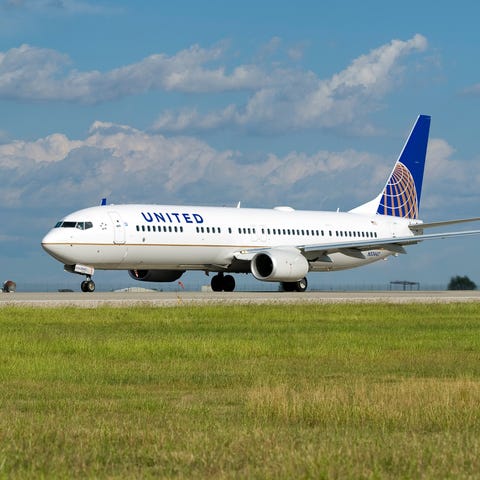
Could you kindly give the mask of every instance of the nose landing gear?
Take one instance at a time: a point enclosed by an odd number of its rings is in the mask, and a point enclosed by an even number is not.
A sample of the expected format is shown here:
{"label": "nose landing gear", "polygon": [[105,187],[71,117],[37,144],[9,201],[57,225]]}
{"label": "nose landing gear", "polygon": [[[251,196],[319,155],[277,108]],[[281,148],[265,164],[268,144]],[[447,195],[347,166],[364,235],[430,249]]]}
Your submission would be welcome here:
{"label": "nose landing gear", "polygon": [[81,288],[82,292],[90,292],[90,293],[95,291],[95,284],[93,280],[92,281],[92,276],[94,272],[94,268],[84,265],[77,264],[73,265],[64,265],[64,270],[70,273],[73,273],[81,275],[85,275],[86,279],[85,281],[81,282]]}

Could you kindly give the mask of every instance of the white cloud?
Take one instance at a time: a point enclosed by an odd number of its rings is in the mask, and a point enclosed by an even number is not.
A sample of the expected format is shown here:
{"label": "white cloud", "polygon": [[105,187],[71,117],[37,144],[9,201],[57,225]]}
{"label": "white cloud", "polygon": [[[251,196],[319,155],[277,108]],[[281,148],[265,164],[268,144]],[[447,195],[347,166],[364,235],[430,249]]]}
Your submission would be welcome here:
{"label": "white cloud", "polygon": [[82,145],[81,141],[70,141],[65,135],[56,133],[32,142],[18,140],[0,145],[0,167],[7,167],[14,168],[19,161],[24,161],[36,163],[47,162],[56,162],[62,160],[72,150]]}
{"label": "white cloud", "polygon": [[[226,43],[207,49],[194,45],[173,55],[153,54],[137,62],[104,72],[75,70],[69,57],[55,50],[24,45],[0,53],[0,98],[25,101],[62,101],[94,104],[152,91],[173,91],[212,95],[221,92],[244,92],[248,96],[242,106],[231,102],[225,107],[205,113],[192,106],[178,111],[167,111],[160,115],[153,128],[166,132],[182,132],[192,130],[208,130],[230,126],[259,131],[280,131],[310,128],[332,128],[349,125],[352,131],[368,133],[370,128],[363,118],[366,113],[376,108],[378,103],[401,79],[401,58],[413,52],[425,49],[427,42],[423,36],[417,35],[406,41],[395,40],[357,58],[345,69],[327,79],[320,79],[312,72],[277,62],[266,64],[261,57],[254,63],[239,64],[228,69],[221,64],[226,52]],[[263,49],[263,56],[274,54],[282,41],[275,36]],[[300,58],[300,46],[287,52],[287,57]]]}
{"label": "white cloud", "polygon": [[[13,141],[0,146],[0,172],[2,179],[0,202],[3,208],[16,208],[20,205],[38,205],[51,208],[73,209],[97,203],[105,195],[114,203],[134,202],[188,204],[233,204],[242,199],[244,206],[272,206],[276,204],[289,204],[297,208],[324,209],[349,209],[373,198],[383,186],[393,163],[370,153],[351,150],[334,152],[322,150],[312,154],[293,151],[283,156],[267,153],[262,159],[254,161],[233,150],[217,150],[198,138],[183,136],[168,137],[135,129],[126,125],[95,122],[85,139],[73,140],[59,133],[32,141]],[[466,162],[453,158],[454,150],[444,140],[434,139],[430,143],[422,202],[423,210],[435,212],[440,206],[444,214],[450,208],[457,212],[465,210],[465,204],[461,205],[457,202],[458,192],[462,193],[463,203],[468,196],[477,195],[476,183],[467,180],[480,177],[480,171]],[[436,218],[448,217],[442,213]]]}
{"label": "white cloud", "polygon": [[440,213],[449,209],[455,212],[453,215],[457,216],[468,209],[468,203],[476,206],[472,210],[477,211],[476,205],[478,196],[476,186],[480,177],[480,170],[478,162],[467,162],[455,157],[455,149],[444,140],[431,138],[428,145],[427,158],[422,196],[422,207],[430,210],[436,218],[446,217]]}
{"label": "white cloud", "polygon": [[[306,206],[312,200],[311,208],[319,208],[319,200],[331,196],[335,198],[343,195],[331,180],[342,175],[351,176],[360,169],[372,170],[376,161],[374,156],[353,151],[335,152],[320,151],[313,155],[293,151],[282,158],[270,153],[261,161],[247,163],[240,153],[229,150],[218,151],[199,139],[183,136],[169,137],[145,132],[123,125],[95,122],[84,140],[73,140],[59,133],[30,142],[14,141],[0,146],[0,171],[5,180],[0,193],[0,201],[4,207],[25,204],[49,206],[57,205],[60,197],[64,205],[80,206],[89,198],[98,199],[105,195],[113,195],[117,201],[130,201],[222,204],[243,200],[245,204],[266,205],[287,201]],[[345,200],[355,199],[355,193]]]}
{"label": "white cloud", "polygon": [[[174,113],[170,111],[161,114],[153,127],[163,131],[179,132],[190,128],[194,130],[216,128],[223,126],[237,126],[260,130],[267,130],[281,131],[293,129],[316,128],[330,128],[357,122],[355,129],[358,133],[363,122],[363,115],[377,107],[377,103],[401,81],[401,58],[415,51],[423,51],[427,46],[427,40],[421,35],[417,34],[408,41],[395,40],[357,58],[344,70],[325,80],[318,79],[312,72],[302,72],[278,67],[272,71],[267,82],[257,88],[242,108],[231,106],[219,111],[201,115],[195,110]],[[364,125],[366,133],[370,128],[368,125]]]}
{"label": "white cloud", "polygon": [[172,56],[161,54],[155,54],[145,58],[139,62],[105,72],[93,71],[84,72],[69,68],[70,60],[67,56],[54,50],[24,45],[0,53],[0,98],[19,100],[52,101],[68,101],[86,103],[97,103],[155,90],[191,92],[216,92],[259,88],[269,82],[268,76],[256,65],[238,65],[229,74],[223,66],[209,68],[205,65],[218,61],[224,51],[224,46],[205,49],[195,45]]}

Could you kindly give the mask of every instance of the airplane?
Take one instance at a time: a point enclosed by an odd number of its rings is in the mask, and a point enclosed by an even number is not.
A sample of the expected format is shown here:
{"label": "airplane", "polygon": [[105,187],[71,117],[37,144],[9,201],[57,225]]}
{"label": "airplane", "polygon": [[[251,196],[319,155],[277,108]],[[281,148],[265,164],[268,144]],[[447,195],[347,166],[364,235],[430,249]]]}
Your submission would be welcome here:
{"label": "airplane", "polygon": [[256,279],[266,282],[280,282],[282,290],[302,292],[307,289],[307,273],[312,272],[326,272],[353,268],[373,263],[392,255],[406,254],[405,247],[428,240],[480,234],[480,230],[424,234],[425,229],[480,220],[480,217],[425,223],[418,218],[431,116],[419,115],[383,189],[375,198],[347,212],[315,211],[303,211],[284,206],[266,209],[224,207],[135,204],[113,205],[102,201],[102,205],[80,210],[66,216],[49,231],[41,242],[44,250],[63,264],[66,271],[86,276],[81,285],[81,291],[92,292],[96,289],[92,277],[95,270],[127,270],[131,278],[141,281],[156,282],[172,282],[177,280],[188,270],[197,270],[215,274],[211,279],[212,291],[234,291],[235,280],[231,273],[251,273]]}

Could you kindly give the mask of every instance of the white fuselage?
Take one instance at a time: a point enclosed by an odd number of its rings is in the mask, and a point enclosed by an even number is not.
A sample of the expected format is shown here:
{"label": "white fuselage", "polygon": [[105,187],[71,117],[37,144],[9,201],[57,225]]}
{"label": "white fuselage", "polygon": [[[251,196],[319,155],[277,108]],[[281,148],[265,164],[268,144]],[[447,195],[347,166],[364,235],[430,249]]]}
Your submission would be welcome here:
{"label": "white fuselage", "polygon": [[[378,215],[371,216],[342,212],[295,211],[286,207],[263,209],[154,205],[108,205],[84,209],[70,214],[43,238],[42,245],[47,252],[65,265],[83,264],[98,269],[156,269],[222,271],[249,271],[234,259],[238,252],[266,248],[294,247],[348,242],[372,239],[387,239],[414,235],[408,227],[412,220]],[[364,252],[364,258],[358,258],[339,252],[330,254],[328,261],[313,257],[309,258],[311,271],[327,271],[351,268],[367,264],[392,255],[391,251],[376,249]]]}

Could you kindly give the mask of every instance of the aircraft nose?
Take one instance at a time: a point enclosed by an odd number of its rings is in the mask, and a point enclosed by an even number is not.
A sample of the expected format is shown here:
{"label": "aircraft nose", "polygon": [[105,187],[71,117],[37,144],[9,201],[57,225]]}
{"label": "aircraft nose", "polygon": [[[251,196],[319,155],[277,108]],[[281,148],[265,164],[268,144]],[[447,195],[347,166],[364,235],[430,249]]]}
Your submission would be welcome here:
{"label": "aircraft nose", "polygon": [[51,247],[53,240],[54,235],[53,235],[52,231],[49,231],[43,238],[41,242],[42,247],[48,252]]}
{"label": "aircraft nose", "polygon": [[57,259],[59,259],[62,247],[61,248],[60,239],[58,234],[55,230],[51,230],[44,236],[41,242],[42,247],[48,254]]}

